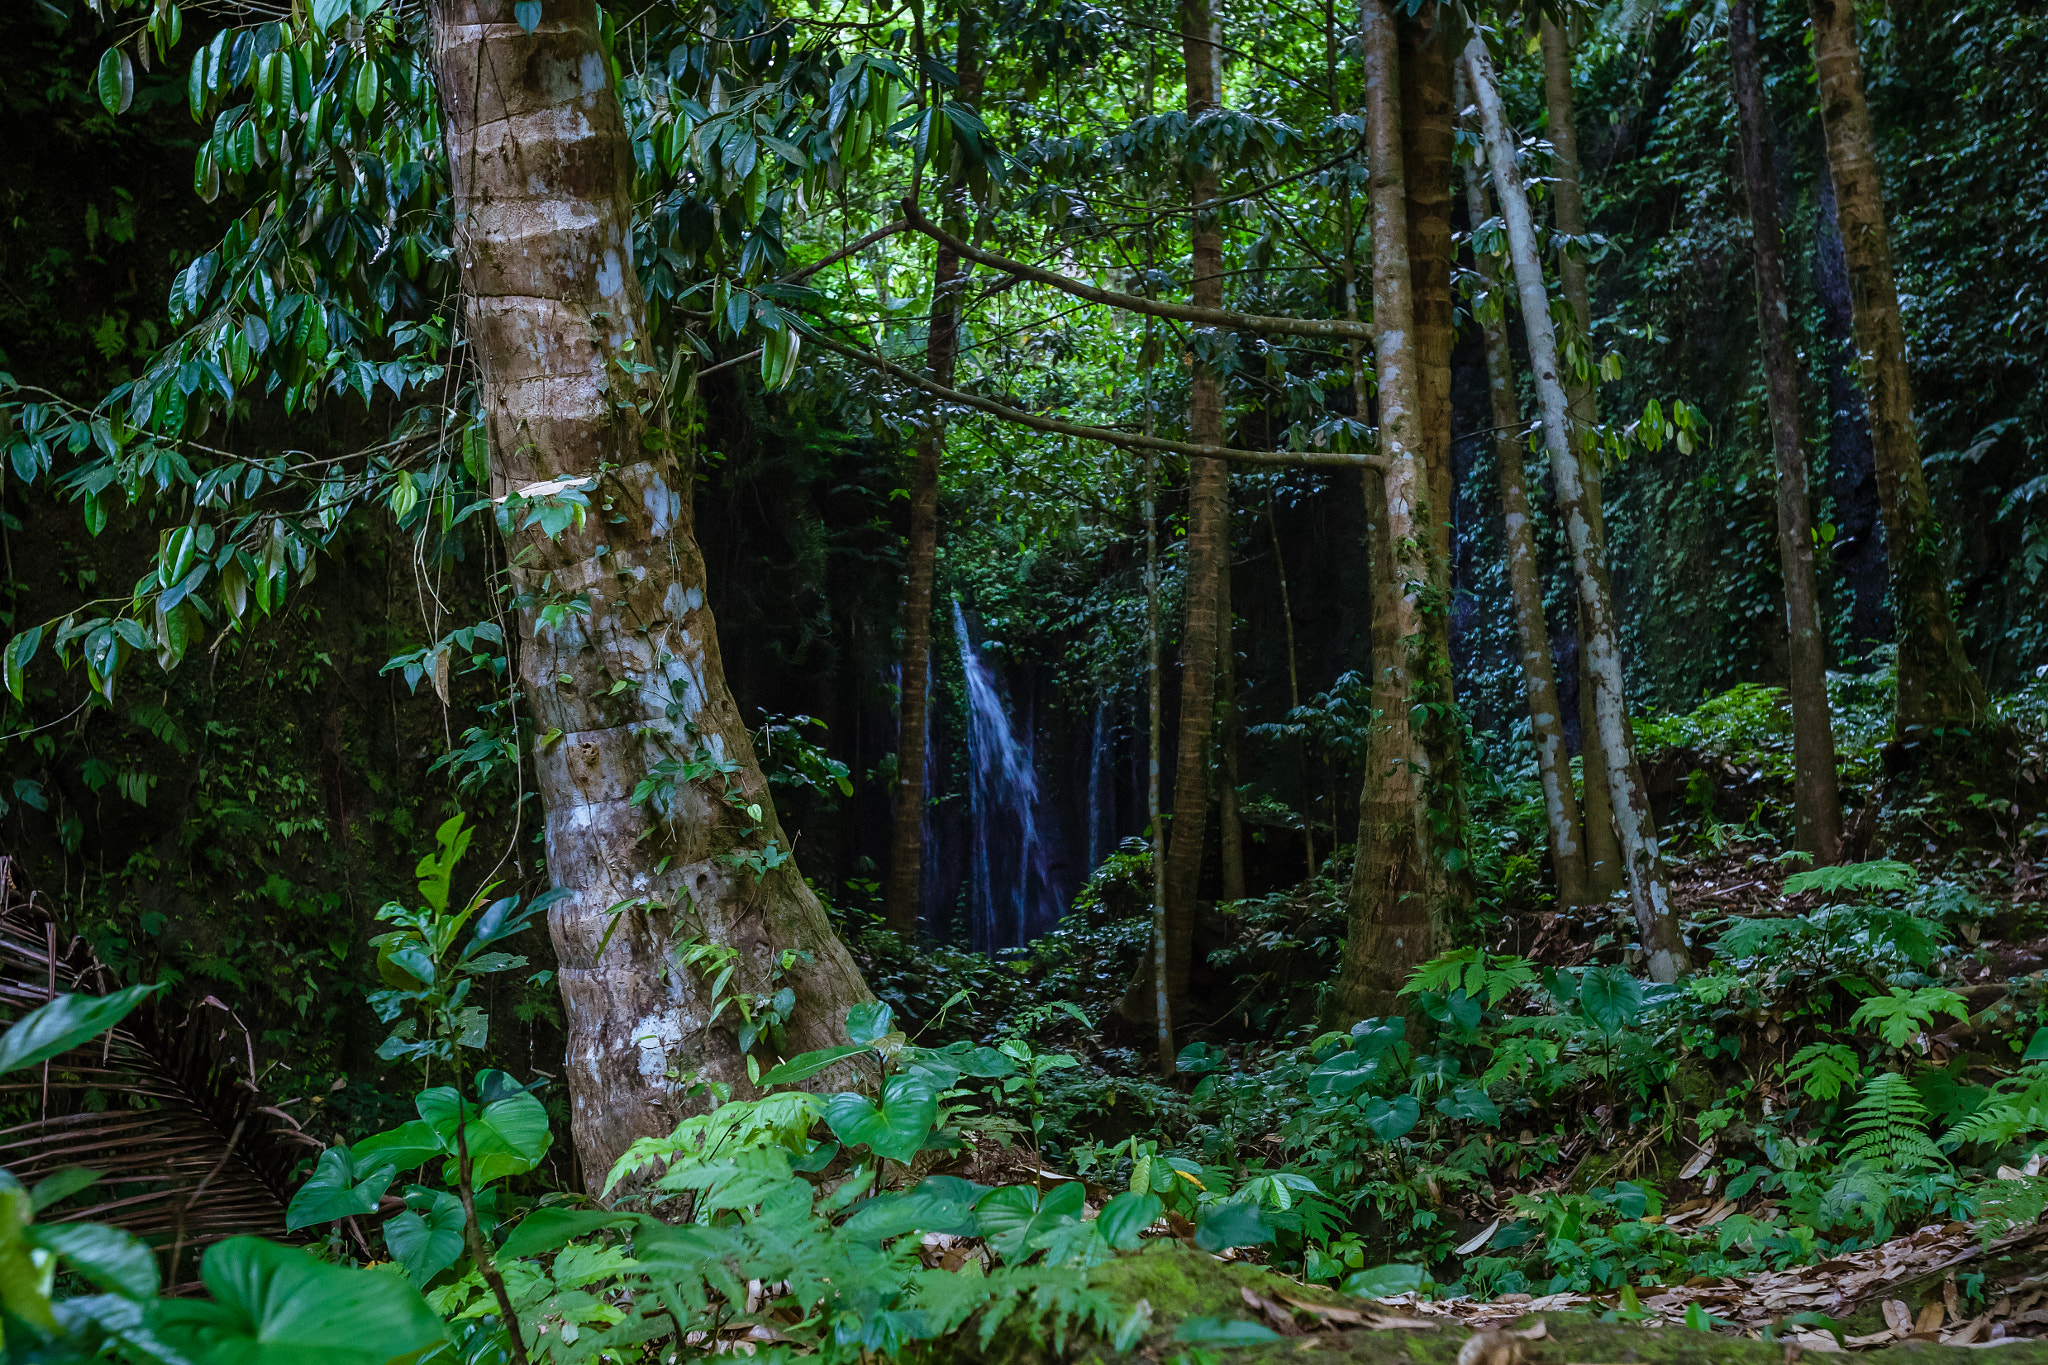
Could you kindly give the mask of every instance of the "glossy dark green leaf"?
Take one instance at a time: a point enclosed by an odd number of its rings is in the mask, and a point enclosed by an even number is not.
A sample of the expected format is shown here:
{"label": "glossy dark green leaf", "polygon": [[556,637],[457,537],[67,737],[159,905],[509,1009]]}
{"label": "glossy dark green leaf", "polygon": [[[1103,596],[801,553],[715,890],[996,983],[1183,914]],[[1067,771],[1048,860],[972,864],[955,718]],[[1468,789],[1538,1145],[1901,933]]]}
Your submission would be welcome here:
{"label": "glossy dark green leaf", "polygon": [[313,1173],[294,1195],[286,1211],[286,1230],[294,1230],[373,1212],[397,1175],[396,1167],[375,1156],[360,1158],[344,1145],[326,1149],[318,1159]]}
{"label": "glossy dark green leaf", "polygon": [[115,1026],[145,999],[160,988],[157,984],[131,986],[107,996],[61,995],[34,1010],[0,1034],[0,1074],[40,1063],[83,1043]]}
{"label": "glossy dark green leaf", "polygon": [[1257,1205],[1247,1202],[1228,1202],[1207,1205],[1203,1208],[1196,1224],[1194,1239],[1198,1247],[1211,1252],[1220,1252],[1232,1247],[1259,1244],[1273,1239],[1273,1229],[1265,1220]]}
{"label": "glossy dark green leaf", "polygon": [[151,1299],[159,1292],[160,1280],[156,1255],[149,1246],[127,1231],[99,1224],[80,1222],[30,1225],[22,1234],[29,1245],[57,1253],[66,1267],[103,1289],[134,1299]]}
{"label": "glossy dark green leaf", "polygon": [[859,1094],[843,1093],[830,1097],[825,1104],[825,1121],[840,1141],[849,1145],[865,1145],[879,1156],[906,1163],[921,1150],[938,1114],[937,1095],[921,1077],[899,1074],[886,1082],[880,1107]]}
{"label": "glossy dark green leaf", "polygon": [[145,1319],[155,1335],[193,1365],[380,1365],[422,1350],[445,1337],[441,1319],[396,1268],[350,1269],[319,1262],[305,1251],[250,1237],[233,1237],[206,1251],[200,1273],[211,1299],[158,1299]]}
{"label": "glossy dark green leaf", "polygon": [[465,1250],[465,1215],[457,1195],[415,1187],[407,1196],[408,1209],[386,1221],[382,1232],[393,1259],[402,1265],[413,1284],[423,1289],[437,1274],[455,1264]]}

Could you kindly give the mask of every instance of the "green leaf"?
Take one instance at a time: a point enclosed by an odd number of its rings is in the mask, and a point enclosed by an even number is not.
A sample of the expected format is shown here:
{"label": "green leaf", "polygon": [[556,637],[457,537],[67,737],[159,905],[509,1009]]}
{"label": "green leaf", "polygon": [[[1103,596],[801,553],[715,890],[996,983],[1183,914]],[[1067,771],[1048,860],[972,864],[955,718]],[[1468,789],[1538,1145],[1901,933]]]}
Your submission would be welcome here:
{"label": "green leaf", "polygon": [[1379,1299],[1422,1290],[1430,1278],[1421,1266],[1395,1263],[1356,1272],[1344,1281],[1341,1292],[1355,1297]]}
{"label": "green leaf", "polygon": [[2030,1040],[2022,1057],[2024,1064],[2048,1060],[2048,1026],[2036,1031]]}
{"label": "green leaf", "polygon": [[120,1229],[94,1223],[61,1223],[31,1226],[23,1230],[28,1245],[53,1251],[62,1258],[66,1266],[101,1288],[134,1299],[153,1299],[159,1291],[160,1279],[155,1253],[142,1240]]}
{"label": "green leaf", "polygon": [[804,1053],[783,1062],[763,1073],[758,1084],[763,1088],[780,1084],[792,1084],[809,1078],[849,1057],[860,1055],[870,1049],[862,1045],[841,1045]]}
{"label": "green leaf", "polygon": [[1368,1127],[1384,1141],[1392,1141],[1404,1135],[1415,1127],[1420,1118],[1420,1104],[1413,1094],[1403,1094],[1390,1101],[1377,1099],[1368,1100],[1364,1108],[1364,1118]]}
{"label": "green leaf", "polygon": [[1467,1085],[1461,1087],[1451,1095],[1439,1099],[1435,1106],[1437,1111],[1453,1119],[1477,1122],[1489,1126],[1497,1126],[1500,1120],[1499,1110],[1482,1088]]}
{"label": "green leaf", "polygon": [[458,1197],[447,1192],[427,1190],[417,1186],[408,1192],[409,1209],[386,1222],[383,1231],[387,1246],[414,1285],[424,1289],[435,1275],[455,1264],[465,1249],[465,1215]]}
{"label": "green leaf", "polygon": [[542,1208],[528,1214],[507,1238],[499,1253],[508,1260],[542,1255],[556,1250],[572,1240],[606,1228],[660,1226],[659,1221],[638,1213],[615,1213],[599,1210],[577,1210]]}
{"label": "green leaf", "polygon": [[99,1178],[98,1173],[82,1166],[72,1166],[64,1169],[38,1182],[31,1191],[31,1206],[38,1215],[44,1210],[95,1184]]}
{"label": "green leaf", "polygon": [[893,1011],[888,1004],[876,1001],[855,1005],[849,1009],[847,1017],[848,1035],[855,1044],[871,1044],[888,1035],[893,1029]]}
{"label": "green leaf", "polygon": [[1176,1330],[1174,1338],[1179,1343],[1220,1346],[1249,1346],[1280,1340],[1278,1333],[1262,1324],[1246,1320],[1215,1317],[1193,1317],[1183,1321]]}
{"label": "green leaf", "polygon": [[1097,1218],[1097,1229],[1106,1243],[1117,1250],[1131,1250],[1138,1245],[1140,1233],[1158,1219],[1163,1209],[1161,1199],[1149,1193],[1125,1192],[1114,1197],[1105,1204]]}
{"label": "green leaf", "polygon": [[969,1198],[963,1198],[957,1193],[936,1188],[878,1195],[861,1203],[841,1226],[850,1235],[879,1242],[913,1231],[976,1235],[979,1227],[972,1206],[972,1186],[967,1187]]}
{"label": "green leaf", "polygon": [[848,1145],[864,1144],[881,1157],[907,1163],[921,1150],[938,1114],[937,1095],[921,1077],[900,1074],[886,1081],[881,1107],[854,1093],[835,1094],[826,1101],[824,1118],[836,1137]]}
{"label": "green leaf", "polygon": [[376,108],[379,94],[379,77],[375,61],[364,60],[355,83],[354,101],[358,112],[367,119]]}
{"label": "green leaf", "polygon": [[344,1145],[326,1149],[317,1160],[313,1174],[294,1195],[286,1212],[286,1227],[289,1231],[373,1212],[398,1173],[388,1161],[375,1157],[359,1157]]}
{"label": "green leaf", "polygon": [[14,1023],[0,1038],[0,1074],[37,1064],[68,1050],[115,1026],[143,1000],[161,988],[156,984],[131,986],[106,997],[63,994]]}
{"label": "green leaf", "polygon": [[517,0],[514,6],[514,16],[516,21],[525,32],[530,34],[535,31],[542,17],[542,7],[541,0]]}
{"label": "green leaf", "polygon": [[1586,973],[1579,992],[1579,1003],[1587,1018],[1605,1035],[1616,1036],[1640,1017],[1643,998],[1641,982],[1621,967],[1608,965],[1592,968]]}
{"label": "green leaf", "polygon": [[1085,1209],[1085,1188],[1078,1182],[1062,1182],[1043,1195],[1032,1186],[1006,1186],[988,1192],[973,1208],[982,1236],[1008,1261],[1023,1260],[1051,1234],[1079,1221]]}
{"label": "green leaf", "polygon": [[200,1273],[212,1300],[164,1299],[152,1304],[147,1321],[158,1337],[195,1365],[379,1365],[419,1351],[444,1338],[443,1324],[414,1287],[393,1270],[349,1269],[318,1262],[305,1252],[244,1235],[218,1243],[205,1253]]}
{"label": "green leaf", "polygon": [[313,0],[312,9],[313,24],[320,35],[326,35],[334,25],[349,16],[351,9],[350,0]]}
{"label": "green leaf", "polygon": [[98,65],[96,80],[96,92],[100,101],[110,114],[117,115],[126,112],[132,103],[134,92],[134,74],[131,60],[125,51],[119,48],[111,48],[103,55]]}
{"label": "green leaf", "polygon": [[[479,1106],[474,1100],[462,1105],[454,1088],[442,1087],[421,1093],[416,1099],[417,1109],[451,1155],[447,1170],[448,1182],[454,1184],[457,1148],[455,1134],[458,1111],[467,1119],[463,1131],[471,1162],[472,1180],[477,1186],[533,1169],[548,1150],[552,1138],[545,1108],[530,1094],[518,1090]],[[494,1078],[504,1074],[486,1071],[478,1075],[479,1088],[490,1093]]]}
{"label": "green leaf", "polygon": [[1893,860],[1879,860],[1867,862],[1816,868],[1791,874],[1785,878],[1781,892],[1789,898],[1814,890],[1826,895],[1851,895],[1911,889],[1918,881],[1918,873],[1912,865]]}
{"label": "green leaf", "polygon": [[432,1158],[446,1154],[449,1149],[443,1147],[441,1138],[425,1120],[413,1120],[395,1129],[361,1140],[351,1146],[358,1164],[389,1163],[399,1172],[413,1170]]}
{"label": "green leaf", "polygon": [[1194,1235],[1195,1243],[1204,1250],[1216,1253],[1238,1246],[1253,1245],[1272,1240],[1273,1230],[1255,1204],[1244,1202],[1224,1202],[1206,1206],[1198,1219]]}

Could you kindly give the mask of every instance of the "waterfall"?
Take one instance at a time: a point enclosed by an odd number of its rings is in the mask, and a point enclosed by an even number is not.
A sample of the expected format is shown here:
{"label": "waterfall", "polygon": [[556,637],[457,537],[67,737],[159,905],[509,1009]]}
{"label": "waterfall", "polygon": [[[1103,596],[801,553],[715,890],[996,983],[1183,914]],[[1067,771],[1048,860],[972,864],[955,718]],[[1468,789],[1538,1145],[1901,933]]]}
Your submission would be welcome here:
{"label": "waterfall", "polygon": [[972,852],[970,872],[970,917],[973,947],[987,953],[1021,947],[1056,922],[1063,908],[1051,875],[1051,852],[1041,832],[1038,782],[1029,747],[1017,735],[996,680],[972,644],[964,613],[956,600],[952,609],[965,681],[968,710],[969,787]]}
{"label": "waterfall", "polygon": [[1099,699],[1094,718],[1088,771],[1087,846],[1087,870],[1090,875],[1099,868],[1113,846],[1114,796],[1113,752],[1110,744],[1109,707],[1106,699]]}

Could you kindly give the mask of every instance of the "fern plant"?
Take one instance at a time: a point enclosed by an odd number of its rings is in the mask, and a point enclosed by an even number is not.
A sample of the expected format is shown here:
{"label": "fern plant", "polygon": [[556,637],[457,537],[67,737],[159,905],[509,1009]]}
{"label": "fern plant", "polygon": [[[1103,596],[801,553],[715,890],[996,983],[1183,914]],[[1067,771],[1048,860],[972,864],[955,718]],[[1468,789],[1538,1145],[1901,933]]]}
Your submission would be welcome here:
{"label": "fern plant", "polygon": [[1845,1045],[1817,1042],[1803,1048],[1792,1057],[1785,1071],[1785,1081],[1797,1086],[1811,1099],[1824,1103],[1834,1101],[1846,1090],[1854,1086],[1861,1074],[1861,1060],[1853,1049]]}
{"label": "fern plant", "polygon": [[1849,1130],[1840,1153],[1845,1164],[1857,1161],[1898,1176],[1948,1168],[1948,1160],[1928,1134],[1929,1114],[1925,1104],[1906,1076],[1895,1072],[1880,1072],[1867,1080],[1849,1114]]}
{"label": "fern plant", "polygon": [[1915,989],[1893,986],[1887,995],[1869,997],[1861,1003],[1850,1019],[1851,1026],[1871,1027],[1886,1044],[1894,1048],[1903,1048],[1941,1013],[1967,1020],[1968,1010],[1961,996],[1944,988],[1931,986]]}
{"label": "fern plant", "polygon": [[1891,860],[1866,862],[1815,868],[1788,875],[1783,884],[1783,894],[1789,897],[1813,891],[1829,896],[1863,896],[1881,892],[1910,890],[1917,882],[1918,873],[1912,865]]}

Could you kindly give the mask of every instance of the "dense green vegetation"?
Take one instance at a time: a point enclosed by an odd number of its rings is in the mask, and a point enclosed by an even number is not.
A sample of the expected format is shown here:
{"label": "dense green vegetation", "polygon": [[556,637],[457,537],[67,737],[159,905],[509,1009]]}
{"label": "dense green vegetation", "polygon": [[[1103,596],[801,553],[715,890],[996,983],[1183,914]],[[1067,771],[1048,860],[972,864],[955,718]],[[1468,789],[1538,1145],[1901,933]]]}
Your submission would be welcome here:
{"label": "dense green vegetation", "polygon": [[[1894,1291],[1943,1341],[2036,1330],[2014,1302],[2048,1198],[2048,922],[2037,864],[2048,829],[2048,522],[2041,517],[2043,14],[1980,3],[1482,6],[1366,0],[1359,11],[1188,1],[602,6],[583,0],[44,1],[10,10],[0,269],[0,972],[5,1000],[0,1338],[9,1361],[664,1361],[696,1355],[1214,1358],[1382,1315],[1558,1295],[1609,1323],[1736,1329],[1669,1291],[1842,1266],[1928,1226],[1965,1228],[1986,1262]],[[215,1066],[188,1172],[123,1124],[188,1102],[123,1067],[174,1044]],[[1868,1295],[1757,1319],[1778,1336],[1905,1334]],[[1792,370],[1768,331],[1759,163],[1772,169]],[[1747,144],[1735,94],[1753,48],[1764,136]],[[258,1213],[207,1189],[228,1170],[273,1187]]]}

